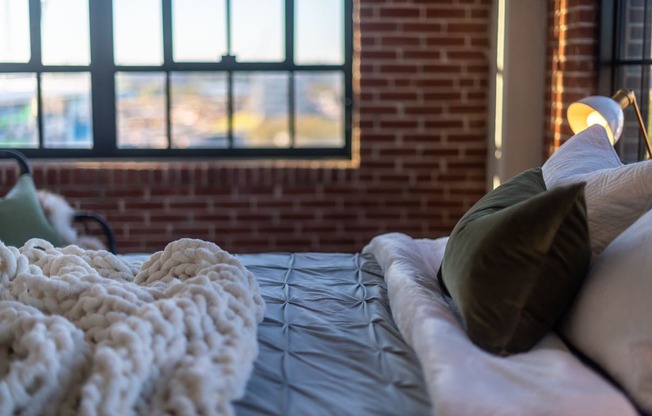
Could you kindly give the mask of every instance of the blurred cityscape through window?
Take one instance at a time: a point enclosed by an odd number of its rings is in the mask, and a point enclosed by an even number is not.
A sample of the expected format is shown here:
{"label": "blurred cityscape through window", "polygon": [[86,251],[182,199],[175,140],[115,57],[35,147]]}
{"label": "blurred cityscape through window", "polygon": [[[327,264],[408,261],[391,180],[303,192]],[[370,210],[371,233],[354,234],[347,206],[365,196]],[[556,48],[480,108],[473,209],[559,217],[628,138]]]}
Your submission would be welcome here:
{"label": "blurred cityscape through window", "polygon": [[[119,155],[134,149],[166,150],[169,154],[196,149],[199,155],[209,155],[212,150],[226,152],[239,149],[346,149],[350,139],[351,67],[351,0],[173,0],[169,3],[153,0],[112,0],[107,7],[87,0],[41,0],[38,12],[29,0],[0,0],[0,146],[33,149],[37,157],[52,149],[87,149],[89,156]],[[107,25],[102,18],[107,11],[113,14]],[[293,4],[293,10],[286,10],[286,4]]]}

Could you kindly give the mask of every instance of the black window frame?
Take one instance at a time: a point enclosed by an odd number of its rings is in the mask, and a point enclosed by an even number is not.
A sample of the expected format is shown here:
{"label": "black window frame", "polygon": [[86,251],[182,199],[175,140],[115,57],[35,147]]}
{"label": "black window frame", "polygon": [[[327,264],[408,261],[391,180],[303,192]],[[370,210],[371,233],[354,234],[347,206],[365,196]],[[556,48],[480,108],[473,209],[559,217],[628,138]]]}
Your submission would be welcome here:
{"label": "black window frame", "polygon": [[[113,1],[89,0],[90,65],[43,66],[41,58],[41,17],[40,0],[29,0],[31,49],[31,60],[26,63],[0,63],[0,73],[35,73],[37,77],[37,125],[40,148],[19,148],[28,158],[130,159],[207,158],[352,159],[352,128],[354,104],[353,95],[353,0],[344,0],[343,21],[344,61],[342,65],[299,65],[294,62],[294,20],[295,0],[284,0],[285,10],[285,62],[237,62],[232,55],[225,55],[220,62],[173,62],[172,15],[172,0],[161,0],[162,9],[163,65],[115,65],[113,54]],[[200,72],[225,73],[229,82],[229,122],[228,143],[233,144],[231,78],[236,72],[281,72],[289,74],[288,102],[289,122],[288,128],[293,142],[294,138],[295,105],[294,100],[294,75],[298,72],[339,72],[343,74],[343,103],[344,145],[340,147],[299,147],[277,148],[258,147],[200,148],[174,148],[170,146],[170,73],[175,72]],[[120,72],[140,72],[165,73],[166,85],[166,108],[168,148],[118,148],[115,88],[115,75]],[[41,84],[42,73],[69,73],[88,72],[91,77],[91,93],[93,136],[93,147],[89,149],[59,148],[43,148],[43,122]],[[227,42],[230,51],[230,17],[227,18]],[[231,2],[235,0],[226,0],[228,16]]]}
{"label": "black window frame", "polygon": [[[640,0],[643,5],[642,21],[643,25],[641,53],[641,57],[629,57],[623,46],[623,39],[628,29],[626,11],[627,1],[619,0],[600,0],[600,10],[598,86],[600,95],[611,96],[619,89],[625,88],[633,90],[649,135],[650,127],[646,124],[650,114],[650,99],[652,63],[652,0]],[[628,113],[635,110],[627,108],[625,112],[625,125],[623,134],[615,146],[616,151],[624,162],[628,163],[644,159],[646,150],[643,137],[635,115]],[[639,82],[634,85],[626,85],[625,74],[627,68],[640,71]],[[632,151],[633,146],[636,150]]]}

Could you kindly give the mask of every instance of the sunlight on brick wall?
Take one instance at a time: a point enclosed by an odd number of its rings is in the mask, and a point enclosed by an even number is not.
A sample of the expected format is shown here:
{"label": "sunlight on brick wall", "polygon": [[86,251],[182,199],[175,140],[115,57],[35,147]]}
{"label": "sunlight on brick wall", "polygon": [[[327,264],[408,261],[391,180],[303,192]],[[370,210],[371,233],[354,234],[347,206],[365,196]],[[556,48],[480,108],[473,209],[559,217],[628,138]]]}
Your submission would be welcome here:
{"label": "sunlight on brick wall", "polygon": [[587,96],[597,94],[597,50],[599,7],[599,0],[549,0],[548,33],[548,66],[546,85],[546,118],[544,152],[544,158],[548,157],[573,134],[566,118],[566,110],[571,103]]}

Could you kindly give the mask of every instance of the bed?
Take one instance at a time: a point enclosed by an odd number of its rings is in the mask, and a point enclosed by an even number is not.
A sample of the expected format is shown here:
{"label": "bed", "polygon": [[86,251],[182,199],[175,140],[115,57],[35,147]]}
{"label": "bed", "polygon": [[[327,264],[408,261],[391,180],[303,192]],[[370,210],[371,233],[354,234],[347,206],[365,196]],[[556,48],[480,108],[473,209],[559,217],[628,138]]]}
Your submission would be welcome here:
{"label": "bed", "polygon": [[[45,240],[33,239],[20,248],[0,246],[0,414],[41,415],[75,414],[274,415],[331,415],[542,416],[546,415],[629,416],[652,412],[652,367],[649,363],[652,327],[649,320],[652,208],[652,160],[622,167],[603,130],[593,128],[566,143],[542,167],[546,187],[584,182],[594,262],[570,315],[570,338],[595,360],[591,365],[551,330],[528,351],[504,357],[486,352],[470,341],[455,303],[443,293],[436,278],[450,239],[416,239],[397,233],[376,236],[358,253],[289,253],[231,254],[206,241],[186,239],[171,242],[163,251],[148,255],[117,256],[105,251],[84,250],[75,246],[56,248]],[[501,247],[512,235],[492,244]]]}
{"label": "bed", "polygon": [[482,351],[469,341],[449,299],[442,295],[435,277],[448,239],[415,240],[401,233],[376,236],[361,253],[271,253],[232,255],[205,241],[182,239],[156,254],[117,256],[75,247],[55,248],[42,240],[31,240],[21,250],[0,244],[0,276],[3,287],[0,305],[0,376],[0,401],[4,414],[85,414],[388,415],[637,415],[628,397],[572,354],[554,334],[549,335],[530,352],[503,358]]}
{"label": "bed", "polygon": [[572,353],[552,332],[530,352],[505,358],[492,355],[480,350],[468,340],[450,299],[441,294],[436,277],[447,239],[414,239],[402,234],[388,234],[374,238],[361,254],[260,254],[237,256],[256,275],[268,307],[265,318],[259,328],[260,351],[244,397],[235,403],[236,415],[454,415],[637,415],[637,411],[623,393]]}

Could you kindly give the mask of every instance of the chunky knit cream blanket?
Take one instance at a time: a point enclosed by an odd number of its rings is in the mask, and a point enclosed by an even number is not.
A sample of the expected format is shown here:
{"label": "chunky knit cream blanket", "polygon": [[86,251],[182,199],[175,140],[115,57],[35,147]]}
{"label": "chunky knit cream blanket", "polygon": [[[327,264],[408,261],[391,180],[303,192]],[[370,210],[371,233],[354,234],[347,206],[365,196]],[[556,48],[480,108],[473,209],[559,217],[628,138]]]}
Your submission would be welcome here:
{"label": "chunky knit cream blanket", "polygon": [[170,244],[144,262],[130,262],[104,251],[83,250],[73,245],[58,250],[44,240],[32,239],[19,249],[0,245],[0,415],[220,415],[233,413],[231,402],[242,395],[258,351],[256,336],[257,325],[262,319],[265,307],[253,275],[235,258],[215,245],[201,240],[183,239]]}

